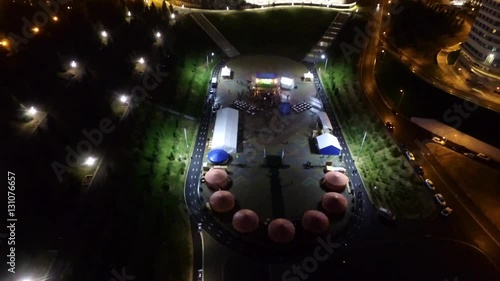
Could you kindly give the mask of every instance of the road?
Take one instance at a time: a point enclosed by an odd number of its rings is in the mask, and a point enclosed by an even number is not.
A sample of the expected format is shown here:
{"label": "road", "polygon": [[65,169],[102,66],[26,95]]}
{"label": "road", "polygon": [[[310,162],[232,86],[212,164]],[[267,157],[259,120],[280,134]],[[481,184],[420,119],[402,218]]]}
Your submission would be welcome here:
{"label": "road", "polygon": [[[396,116],[388,105],[383,99],[375,81],[375,66],[380,40],[380,24],[378,24],[375,34],[364,50],[360,58],[359,71],[362,87],[368,99],[382,122],[391,121],[395,126],[393,137],[397,143],[405,143],[407,148],[415,154],[417,163],[424,168],[426,178],[431,178],[435,183],[437,191],[444,195],[449,205],[454,209],[454,213],[443,223],[434,223],[435,229],[429,229],[438,236],[447,237],[453,236],[479,248],[498,264],[500,260],[499,246],[500,232],[472,203],[465,193],[458,188],[454,180],[448,176],[446,172],[423,144],[430,141],[432,134],[417,126],[408,119],[400,115]],[[387,3],[383,1],[379,13],[375,14],[375,20],[380,23],[382,16],[387,8]]]}

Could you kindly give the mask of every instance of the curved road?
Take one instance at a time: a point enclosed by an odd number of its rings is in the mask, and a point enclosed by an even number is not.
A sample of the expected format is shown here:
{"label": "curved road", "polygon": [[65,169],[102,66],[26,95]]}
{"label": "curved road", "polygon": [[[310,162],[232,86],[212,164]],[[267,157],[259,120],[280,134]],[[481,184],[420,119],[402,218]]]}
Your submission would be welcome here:
{"label": "curved road", "polygon": [[[364,50],[360,58],[359,71],[362,87],[367,97],[383,123],[390,120],[395,126],[393,137],[398,142],[404,142],[409,150],[413,151],[416,157],[416,162],[424,168],[426,178],[430,178],[434,181],[437,191],[443,194],[450,206],[454,209],[454,213],[447,219],[448,228],[437,230],[440,236],[456,235],[462,240],[479,248],[498,264],[500,263],[499,243],[500,239],[500,231],[481,212],[461,189],[457,188],[453,179],[448,176],[446,172],[424,145],[432,139],[432,134],[411,122],[403,116],[395,116],[388,104],[384,101],[375,81],[375,67],[380,39],[380,25],[379,23],[374,36]],[[374,15],[376,21],[380,23],[384,13],[387,8],[387,4],[383,2],[378,13]],[[450,233],[450,228],[455,230]]]}

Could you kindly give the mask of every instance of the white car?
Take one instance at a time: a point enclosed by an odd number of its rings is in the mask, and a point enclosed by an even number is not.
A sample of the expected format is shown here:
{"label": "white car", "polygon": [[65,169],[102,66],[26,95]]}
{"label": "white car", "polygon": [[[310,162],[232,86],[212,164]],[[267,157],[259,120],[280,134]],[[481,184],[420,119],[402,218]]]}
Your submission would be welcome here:
{"label": "white car", "polygon": [[426,179],[425,182],[426,186],[431,190],[435,190],[435,187],[433,183],[430,179]]}
{"label": "white car", "polygon": [[450,215],[453,211],[454,210],[448,207],[447,207],[441,211],[441,215],[446,217]]}
{"label": "white car", "polygon": [[415,161],[415,158],[413,153],[408,151],[406,151],[406,155],[409,160],[411,161]]}
{"label": "white car", "polygon": [[435,194],[435,198],[438,203],[442,206],[446,206],[446,202],[443,196],[441,195],[443,194]]}
{"label": "white car", "polygon": [[436,143],[443,145],[445,145],[445,140],[438,137],[433,137],[432,140],[433,141]]}
{"label": "white car", "polygon": [[475,156],[482,159],[486,161],[489,161],[490,159],[489,157],[482,153],[479,153]]}
{"label": "white car", "polygon": [[204,270],[200,269],[198,271],[198,278],[197,279],[198,281],[202,281],[203,280],[202,275],[203,271]]}
{"label": "white car", "polygon": [[396,220],[396,216],[389,210],[381,207],[378,209],[378,213],[382,218],[393,221]]}
{"label": "white car", "polygon": [[198,223],[198,232],[201,232],[202,230],[202,224],[200,223]]}

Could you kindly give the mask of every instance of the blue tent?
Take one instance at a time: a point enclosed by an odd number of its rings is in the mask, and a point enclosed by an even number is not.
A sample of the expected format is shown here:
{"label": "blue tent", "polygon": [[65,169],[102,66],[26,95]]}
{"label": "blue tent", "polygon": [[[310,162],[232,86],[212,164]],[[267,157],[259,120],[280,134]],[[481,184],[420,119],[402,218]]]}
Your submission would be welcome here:
{"label": "blue tent", "polygon": [[291,108],[290,103],[286,102],[282,102],[279,107],[280,113],[286,115],[284,114],[289,114],[291,112]]}
{"label": "blue tent", "polygon": [[319,154],[326,155],[340,155],[341,151],[342,151],[342,147],[336,137],[328,133],[327,133],[318,136],[316,139],[318,146]]}
{"label": "blue tent", "polygon": [[213,163],[215,164],[219,164],[223,163],[227,161],[229,157],[229,154],[225,151],[222,149],[214,149],[208,153],[208,160]]}

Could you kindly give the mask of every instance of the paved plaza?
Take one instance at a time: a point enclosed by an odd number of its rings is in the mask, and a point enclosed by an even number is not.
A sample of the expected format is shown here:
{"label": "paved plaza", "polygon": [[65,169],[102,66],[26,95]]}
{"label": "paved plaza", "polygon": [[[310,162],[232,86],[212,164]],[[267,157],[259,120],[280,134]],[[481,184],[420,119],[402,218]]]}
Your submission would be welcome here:
{"label": "paved plaza", "polygon": [[[294,78],[297,88],[285,93],[290,96],[291,105],[304,101],[313,105],[310,109],[299,113],[292,112],[284,116],[280,114],[277,108],[258,111],[253,115],[243,110],[239,110],[239,140],[237,153],[231,155],[232,160],[227,170],[233,183],[230,189],[237,201],[236,211],[241,208],[247,208],[255,211],[262,222],[276,218],[283,217],[299,224],[303,213],[308,210],[319,210],[322,196],[327,192],[320,187],[320,181],[324,175],[324,166],[326,161],[332,161],[334,166],[344,166],[337,157],[322,156],[311,152],[312,145],[310,141],[312,131],[317,129],[317,112],[322,111],[321,103],[316,99],[316,90],[313,82],[303,82],[300,77],[308,70],[302,64],[282,57],[266,56],[248,56],[231,60],[227,64],[234,72],[234,79],[220,80],[217,91],[217,102],[224,107],[237,107],[232,103],[239,99],[251,105],[250,97],[244,96],[238,97],[237,93],[245,91],[245,86],[237,82],[251,80],[255,72],[268,72]],[[349,211],[342,217],[332,220],[332,231],[339,231],[347,222],[350,216]],[[266,165],[265,156],[274,156],[277,161],[282,163],[282,168],[271,168]],[[219,217],[222,225],[229,230],[232,229],[230,216]],[[206,203],[213,191],[204,187],[202,195]],[[213,131],[215,118],[213,118],[208,130],[210,138]],[[350,201],[348,211],[351,207],[351,197],[347,190],[343,193]],[[313,167],[305,170],[304,163],[311,161]],[[210,142],[207,142],[206,154],[210,151]]]}

